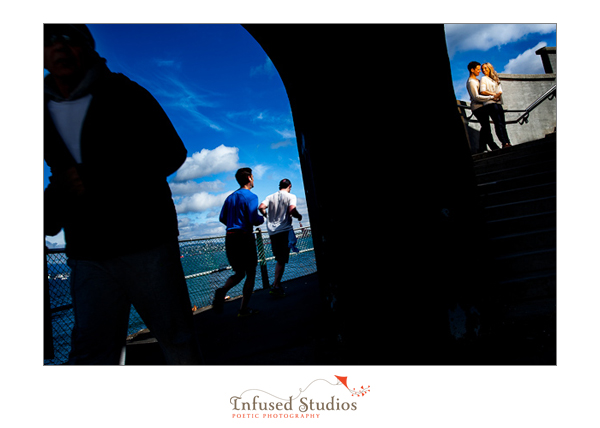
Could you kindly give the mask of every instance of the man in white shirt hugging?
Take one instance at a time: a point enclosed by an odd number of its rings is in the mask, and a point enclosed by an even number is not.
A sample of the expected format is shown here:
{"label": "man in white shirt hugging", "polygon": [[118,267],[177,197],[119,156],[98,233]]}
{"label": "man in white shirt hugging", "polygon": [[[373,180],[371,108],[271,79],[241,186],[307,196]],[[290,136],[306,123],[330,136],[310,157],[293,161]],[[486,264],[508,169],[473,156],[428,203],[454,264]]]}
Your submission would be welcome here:
{"label": "man in white shirt hugging", "polygon": [[279,191],[268,196],[259,206],[259,210],[267,220],[267,230],[270,236],[273,254],[276,260],[275,277],[271,294],[282,297],[285,295],[281,286],[280,282],[284,272],[286,263],[289,261],[289,235],[291,230],[293,234],[292,217],[302,220],[302,216],[296,209],[297,200],[296,196],[290,193],[292,185],[289,179],[283,179],[279,184]]}
{"label": "man in white shirt hugging", "polygon": [[477,153],[483,153],[488,146],[490,150],[497,150],[501,148],[495,144],[491,133],[490,118],[487,110],[483,107],[485,102],[496,99],[496,97],[488,95],[481,95],[479,91],[480,81],[479,83],[478,77],[481,71],[481,63],[473,61],[468,64],[467,68],[469,69],[470,74],[466,84],[467,90],[469,94],[471,102],[471,107],[473,114],[477,119],[481,126],[480,132],[479,143]]}

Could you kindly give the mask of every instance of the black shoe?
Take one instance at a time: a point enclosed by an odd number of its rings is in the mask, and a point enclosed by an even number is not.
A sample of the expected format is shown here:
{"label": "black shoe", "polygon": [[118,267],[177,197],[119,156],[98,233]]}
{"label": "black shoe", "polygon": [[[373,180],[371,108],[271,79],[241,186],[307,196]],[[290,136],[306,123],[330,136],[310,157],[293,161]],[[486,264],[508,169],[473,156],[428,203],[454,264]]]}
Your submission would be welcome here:
{"label": "black shoe", "polygon": [[276,297],[285,297],[286,294],[285,293],[282,287],[276,287],[278,288],[273,288],[270,290],[270,294]]}
{"label": "black shoe", "polygon": [[212,306],[216,313],[217,313],[221,314],[223,311],[223,307],[225,299],[225,295],[226,293],[224,289],[220,288],[215,291],[215,295],[214,297]]}
{"label": "black shoe", "polygon": [[254,315],[258,314],[259,312],[258,310],[247,308],[247,309],[243,311],[241,309],[238,313],[237,317],[240,318],[245,318]]}

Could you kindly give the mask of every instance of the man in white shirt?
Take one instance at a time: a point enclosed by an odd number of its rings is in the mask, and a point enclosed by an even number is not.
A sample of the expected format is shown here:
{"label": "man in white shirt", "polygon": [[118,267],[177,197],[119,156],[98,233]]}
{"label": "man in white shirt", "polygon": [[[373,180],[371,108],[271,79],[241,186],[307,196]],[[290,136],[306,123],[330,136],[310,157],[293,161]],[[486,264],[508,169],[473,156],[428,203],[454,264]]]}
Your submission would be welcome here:
{"label": "man in white shirt", "polygon": [[292,217],[302,220],[302,216],[296,209],[297,200],[296,196],[290,193],[292,185],[289,179],[282,179],[279,185],[279,191],[268,196],[259,206],[259,210],[267,219],[267,230],[270,236],[273,253],[277,262],[275,269],[275,277],[271,294],[283,297],[285,294],[280,284],[285,269],[285,265],[289,260],[289,235],[291,230],[293,234]]}
{"label": "man in white shirt", "polygon": [[486,109],[482,108],[484,102],[494,99],[494,97],[489,95],[481,95],[479,92],[479,87],[480,83],[477,78],[481,71],[481,64],[475,61],[473,61],[468,64],[470,75],[466,85],[471,101],[471,108],[474,114],[481,126],[479,142],[478,153],[483,153],[488,145],[491,150],[497,150],[501,148],[495,144],[491,132],[490,119]]}

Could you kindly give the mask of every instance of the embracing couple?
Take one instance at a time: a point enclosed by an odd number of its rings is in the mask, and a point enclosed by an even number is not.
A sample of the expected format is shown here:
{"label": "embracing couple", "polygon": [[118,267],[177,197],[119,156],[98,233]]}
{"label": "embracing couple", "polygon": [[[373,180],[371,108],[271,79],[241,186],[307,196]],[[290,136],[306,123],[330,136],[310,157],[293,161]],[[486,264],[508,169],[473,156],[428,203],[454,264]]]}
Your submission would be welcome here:
{"label": "embracing couple", "polygon": [[[495,126],[495,132],[502,144],[502,148],[510,147],[511,145],[506,129],[505,117],[501,102],[502,91],[499,78],[493,67],[489,62],[482,65],[475,61],[468,63],[468,68],[470,75],[466,85],[471,101],[471,108],[474,114],[481,126],[478,153],[484,152],[487,146],[491,150],[497,150],[500,148],[494,143],[491,132],[490,119],[492,120]],[[479,82],[478,77],[483,70],[484,75]]]}

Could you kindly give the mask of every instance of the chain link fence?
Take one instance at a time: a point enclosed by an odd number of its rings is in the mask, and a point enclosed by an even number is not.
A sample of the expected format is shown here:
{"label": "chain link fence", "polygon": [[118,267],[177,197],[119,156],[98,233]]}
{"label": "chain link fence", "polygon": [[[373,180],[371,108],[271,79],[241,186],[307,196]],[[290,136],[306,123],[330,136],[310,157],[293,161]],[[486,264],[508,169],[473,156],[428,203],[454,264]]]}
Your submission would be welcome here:
{"label": "chain link fence", "polygon": [[[232,272],[225,253],[225,236],[208,238],[180,241],[180,255],[185,274],[192,307],[190,310],[196,310],[211,305],[215,290],[223,285]],[[54,359],[44,359],[44,365],[66,364],[71,347],[70,342],[74,319],[70,290],[70,269],[67,265],[67,258],[64,250],[47,250],[46,259],[52,330],[52,339],[54,350]],[[290,280],[317,272],[311,230],[308,226],[293,230],[297,241],[290,255],[290,259],[286,267],[282,281]],[[268,234],[257,229],[256,239],[259,262],[256,275],[255,289],[268,288],[274,277],[275,262],[271,248],[271,242]],[[146,328],[145,324],[132,305],[130,316],[128,334],[133,335]],[[243,282],[231,289],[227,295],[233,298],[242,295]]]}

